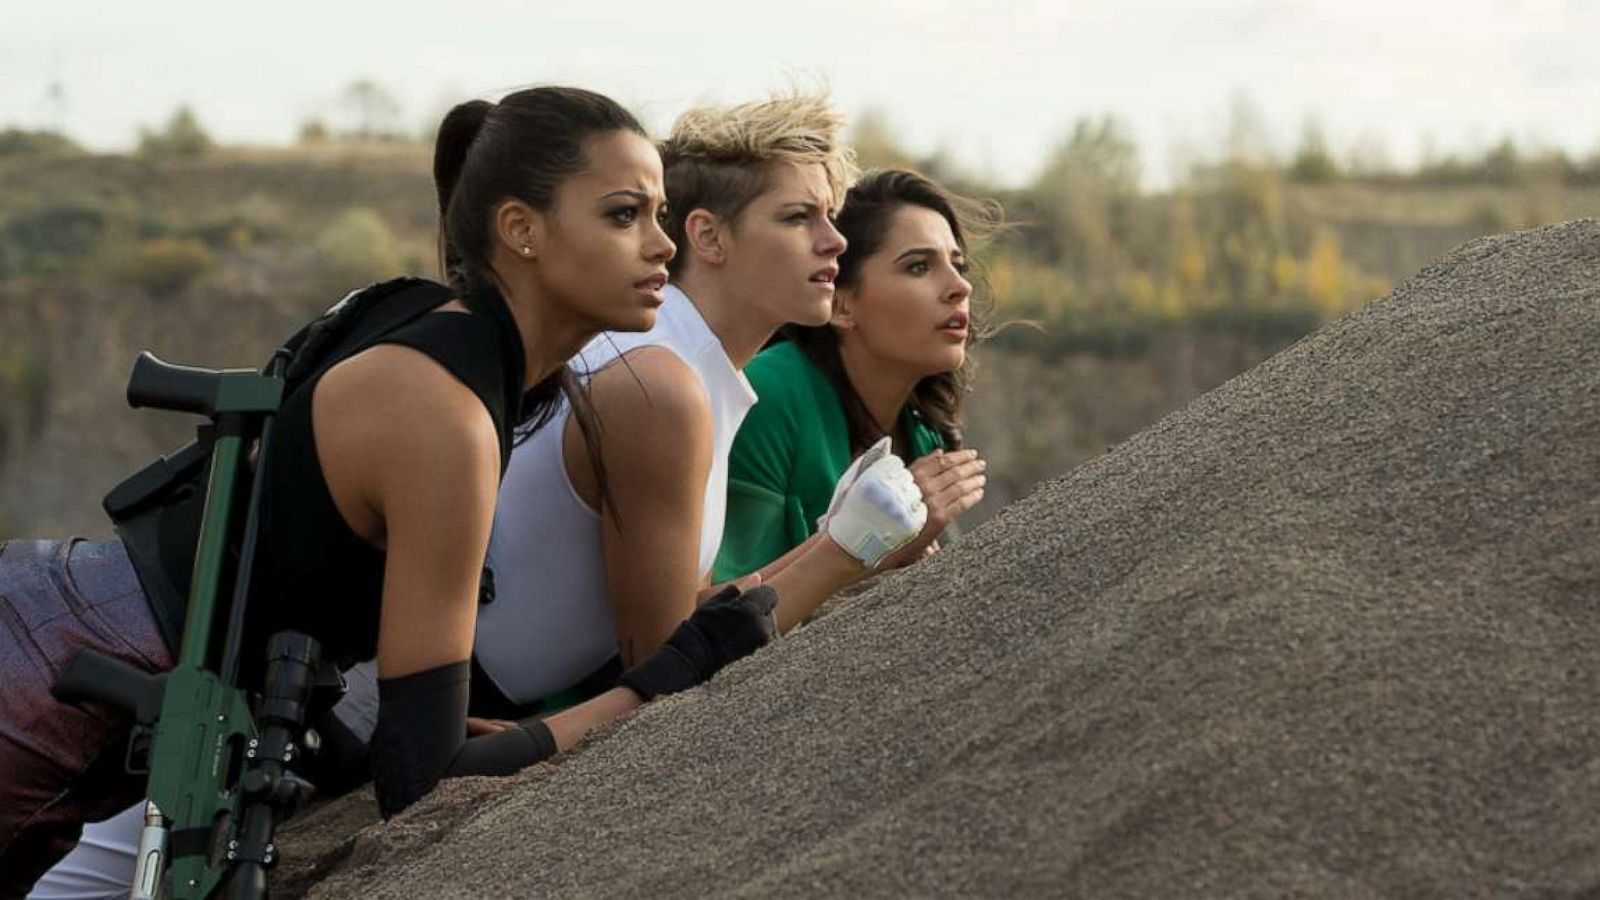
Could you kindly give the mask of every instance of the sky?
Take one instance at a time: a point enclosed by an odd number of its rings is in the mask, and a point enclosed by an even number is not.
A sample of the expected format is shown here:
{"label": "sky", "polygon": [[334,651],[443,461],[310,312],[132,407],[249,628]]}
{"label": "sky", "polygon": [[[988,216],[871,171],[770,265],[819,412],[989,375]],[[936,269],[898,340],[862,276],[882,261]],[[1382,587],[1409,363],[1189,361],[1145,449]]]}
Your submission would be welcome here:
{"label": "sky", "polygon": [[58,127],[93,149],[131,147],[140,127],[162,123],[180,103],[192,106],[211,135],[224,143],[289,144],[306,118],[331,115],[344,88],[358,79],[373,79],[401,102],[407,126],[419,132],[453,102],[537,83],[572,83],[611,94],[662,134],[680,111],[697,103],[749,100],[793,83],[825,81],[845,111],[881,110],[904,144],[919,153],[941,152],[971,173],[1007,184],[1025,184],[1077,118],[1112,113],[1126,120],[1142,147],[1147,184],[1168,181],[1188,148],[1216,149],[1241,98],[1259,111],[1279,152],[1292,149],[1308,116],[1317,116],[1337,148],[1382,146],[1397,163],[1410,164],[1423,151],[1478,151],[1507,135],[1585,156],[1600,150],[1600,0],[1189,0],[991,0],[857,0],[555,3],[465,0],[448,3],[283,0],[260,4],[149,0],[138,4],[57,0],[13,5],[0,32],[0,126]]}

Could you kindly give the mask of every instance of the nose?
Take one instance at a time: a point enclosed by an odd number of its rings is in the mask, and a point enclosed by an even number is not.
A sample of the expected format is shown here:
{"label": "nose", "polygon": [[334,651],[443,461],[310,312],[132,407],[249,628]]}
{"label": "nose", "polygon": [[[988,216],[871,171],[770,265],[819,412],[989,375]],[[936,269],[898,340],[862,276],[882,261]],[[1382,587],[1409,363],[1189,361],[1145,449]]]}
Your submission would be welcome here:
{"label": "nose", "polygon": [[948,303],[961,303],[967,301],[971,297],[973,290],[971,282],[960,272],[953,269],[954,279],[945,298]]}
{"label": "nose", "polygon": [[677,247],[658,222],[652,218],[648,237],[644,249],[646,259],[653,262],[665,263],[673,259],[676,253]]}
{"label": "nose", "polygon": [[837,228],[832,219],[826,216],[821,216],[823,231],[815,251],[820,255],[828,257],[837,257],[845,251],[848,245],[848,241]]}

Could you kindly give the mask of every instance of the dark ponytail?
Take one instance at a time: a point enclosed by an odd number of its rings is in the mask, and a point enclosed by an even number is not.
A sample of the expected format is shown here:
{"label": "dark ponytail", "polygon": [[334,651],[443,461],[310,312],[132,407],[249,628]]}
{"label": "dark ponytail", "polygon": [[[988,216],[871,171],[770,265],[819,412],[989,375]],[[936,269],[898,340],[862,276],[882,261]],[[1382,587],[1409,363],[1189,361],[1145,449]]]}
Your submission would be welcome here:
{"label": "dark ponytail", "polygon": [[[538,87],[517,91],[494,103],[476,99],[455,106],[442,120],[436,141],[433,175],[439,204],[439,258],[444,279],[470,309],[483,291],[504,289],[491,264],[493,213],[505,200],[518,199],[537,210],[549,210],[560,182],[584,169],[584,143],[589,137],[623,130],[648,137],[637,119],[619,104],[598,93],[570,87]],[[611,505],[603,465],[600,460],[598,425],[584,389],[565,365],[529,389],[523,404],[524,420],[517,430],[521,439],[547,422],[556,411],[558,398],[566,396],[590,450],[590,458],[604,505]]]}
{"label": "dark ponytail", "polygon": [[446,275],[460,266],[460,259],[453,251],[446,237],[445,221],[470,147],[480,132],[494,104],[481,100],[473,100],[458,105],[450,110],[439,127],[434,158],[433,173],[437,196],[440,226],[438,240],[441,272]]}

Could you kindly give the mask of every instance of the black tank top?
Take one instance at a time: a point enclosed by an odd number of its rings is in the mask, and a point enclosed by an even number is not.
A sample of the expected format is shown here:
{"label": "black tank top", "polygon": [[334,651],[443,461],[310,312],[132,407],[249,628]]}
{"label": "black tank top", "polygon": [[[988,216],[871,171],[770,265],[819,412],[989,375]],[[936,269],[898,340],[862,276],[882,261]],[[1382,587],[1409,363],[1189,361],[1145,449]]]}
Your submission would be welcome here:
{"label": "black tank top", "polygon": [[[260,529],[245,639],[246,684],[258,673],[256,652],[276,630],[295,629],[320,641],[324,657],[344,667],[375,656],[386,553],[357,536],[336,508],[317,456],[312,427],[312,397],[322,375],[317,374],[285,397],[275,421],[272,449],[265,462]],[[447,369],[480,399],[490,414],[499,439],[502,476],[509,458],[514,431],[521,414],[525,360],[521,339],[504,301],[490,289],[467,300],[471,313],[436,311],[361,343],[344,357],[381,344],[398,344],[421,351]],[[189,574],[166,564],[167,575],[187,593]]]}

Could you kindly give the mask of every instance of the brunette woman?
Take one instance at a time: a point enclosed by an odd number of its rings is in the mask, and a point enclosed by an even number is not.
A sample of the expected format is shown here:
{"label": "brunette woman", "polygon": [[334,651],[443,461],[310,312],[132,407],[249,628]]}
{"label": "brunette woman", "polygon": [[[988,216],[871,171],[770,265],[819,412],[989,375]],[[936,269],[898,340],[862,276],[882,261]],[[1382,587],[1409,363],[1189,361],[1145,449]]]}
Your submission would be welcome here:
{"label": "brunette woman", "polygon": [[[972,449],[962,449],[961,415],[971,364],[968,348],[980,325],[974,319],[967,247],[970,230],[990,224],[993,214],[985,207],[958,197],[910,170],[873,171],[850,189],[836,223],[850,247],[841,257],[832,313],[827,325],[786,325],[777,342],[754,358],[745,370],[760,399],[745,420],[729,458],[728,521],[714,576],[722,580],[758,570],[810,538],[829,503],[835,481],[858,453],[885,437],[908,464],[930,510],[921,549],[935,550],[937,535],[982,499],[986,465]],[[902,553],[894,562],[911,562],[913,553]]]}

